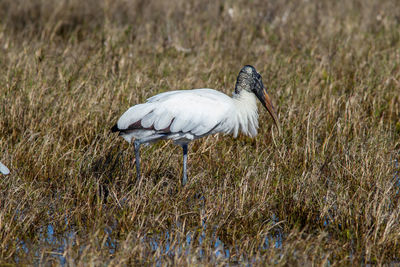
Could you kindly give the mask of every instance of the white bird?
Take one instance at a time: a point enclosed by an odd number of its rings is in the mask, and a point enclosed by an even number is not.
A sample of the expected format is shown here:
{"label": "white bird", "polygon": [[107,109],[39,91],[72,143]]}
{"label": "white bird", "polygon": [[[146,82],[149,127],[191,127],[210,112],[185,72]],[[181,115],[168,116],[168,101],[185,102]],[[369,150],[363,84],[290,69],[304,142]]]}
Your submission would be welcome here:
{"label": "white bird", "polygon": [[4,175],[8,175],[10,172],[8,168],[2,163],[0,161],[0,173]]}
{"label": "white bird", "polygon": [[236,137],[240,131],[246,135],[253,137],[257,134],[258,124],[258,116],[256,100],[258,98],[264,107],[268,110],[279,130],[279,122],[268,94],[262,82],[261,76],[254,67],[247,65],[240,70],[233,95],[230,97],[218,91],[211,89],[178,90],[162,93],[149,98],[145,103],[132,106],[120,117],[116,125],[111,128],[112,132],[118,132],[129,144],[135,137],[134,144],[136,162],[137,180],[140,181],[140,157],[139,150],[141,144],[146,144],[160,140],[170,139],[183,148],[183,175],[182,184],[185,185],[187,181],[187,151],[189,142],[211,134],[219,133],[232,134]]}

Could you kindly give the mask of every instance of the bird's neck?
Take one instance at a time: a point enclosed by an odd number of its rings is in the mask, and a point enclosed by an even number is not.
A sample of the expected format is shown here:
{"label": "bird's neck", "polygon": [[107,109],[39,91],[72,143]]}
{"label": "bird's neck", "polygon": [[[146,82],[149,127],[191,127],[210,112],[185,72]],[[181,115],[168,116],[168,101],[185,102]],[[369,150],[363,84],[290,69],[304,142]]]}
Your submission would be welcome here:
{"label": "bird's neck", "polygon": [[235,135],[236,135],[238,130],[239,130],[246,135],[253,137],[257,134],[258,122],[257,99],[254,93],[242,90],[238,93],[234,93],[232,97],[236,106],[236,122],[237,124],[235,128],[237,129]]}

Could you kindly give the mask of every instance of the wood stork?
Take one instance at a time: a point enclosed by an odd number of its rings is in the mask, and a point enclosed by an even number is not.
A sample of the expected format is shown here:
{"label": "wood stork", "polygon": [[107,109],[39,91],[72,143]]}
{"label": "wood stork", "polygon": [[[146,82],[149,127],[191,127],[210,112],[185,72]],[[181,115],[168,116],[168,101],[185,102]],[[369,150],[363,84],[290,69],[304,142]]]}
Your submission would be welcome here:
{"label": "wood stork", "polygon": [[183,148],[183,173],[182,184],[185,185],[187,181],[187,158],[188,142],[212,134],[218,133],[233,134],[235,138],[240,131],[246,135],[253,137],[257,134],[258,122],[258,115],[256,102],[257,98],[268,111],[279,130],[279,122],[268,94],[262,82],[261,76],[253,66],[247,65],[241,69],[237,78],[235,89],[232,98],[218,91],[211,89],[180,90],[161,93],[147,99],[146,103],[134,105],[123,114],[112,128],[112,132],[116,132],[130,143],[134,137],[134,145],[136,162],[137,181],[140,181],[140,145],[166,139],[170,139]]}
{"label": "wood stork", "polygon": [[8,175],[10,172],[8,168],[2,163],[0,161],[0,173],[4,175]]}

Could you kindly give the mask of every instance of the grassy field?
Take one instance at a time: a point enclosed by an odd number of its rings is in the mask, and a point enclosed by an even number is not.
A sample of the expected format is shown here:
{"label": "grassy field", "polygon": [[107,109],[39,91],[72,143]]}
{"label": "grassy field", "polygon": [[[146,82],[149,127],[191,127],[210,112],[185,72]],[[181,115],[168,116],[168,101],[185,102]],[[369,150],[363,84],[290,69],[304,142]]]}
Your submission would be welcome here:
{"label": "grassy field", "polygon": [[[400,262],[400,7],[396,0],[215,1],[157,0],[146,1],[46,0],[2,0],[0,7],[0,160],[10,168],[12,174],[0,177],[0,265],[19,264],[84,266],[167,265],[184,265],[239,264],[316,265],[387,264]],[[261,125],[257,138],[222,136],[210,136],[189,145],[189,184],[181,186],[181,148],[165,141],[142,149],[142,172],[144,179],[140,187],[135,187],[134,148],[111,132],[110,128],[127,108],[155,94],[171,90],[210,87],[231,95],[239,71],[244,64],[254,65],[261,74],[276,107],[283,131],[279,136],[266,110],[259,108]]]}

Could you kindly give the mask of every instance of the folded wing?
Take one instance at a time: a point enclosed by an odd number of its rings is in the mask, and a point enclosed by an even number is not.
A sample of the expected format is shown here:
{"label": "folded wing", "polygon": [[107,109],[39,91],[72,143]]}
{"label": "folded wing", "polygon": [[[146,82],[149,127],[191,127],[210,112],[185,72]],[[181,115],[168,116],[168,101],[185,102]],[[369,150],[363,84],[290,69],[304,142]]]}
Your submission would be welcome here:
{"label": "folded wing", "polygon": [[171,91],[154,96],[148,99],[146,103],[136,105],[127,110],[121,117],[117,123],[119,130],[137,130],[141,129],[154,130],[158,132],[173,133],[191,133],[197,136],[206,134],[216,129],[223,130],[223,126],[227,125],[230,112],[234,112],[232,99],[226,95],[217,91],[210,89],[197,89],[193,90],[189,90]]}

